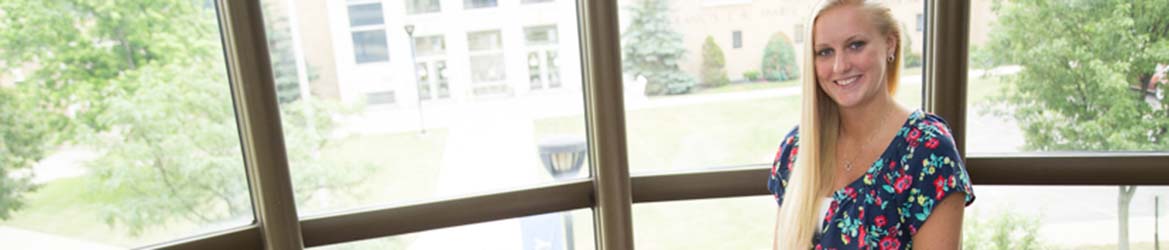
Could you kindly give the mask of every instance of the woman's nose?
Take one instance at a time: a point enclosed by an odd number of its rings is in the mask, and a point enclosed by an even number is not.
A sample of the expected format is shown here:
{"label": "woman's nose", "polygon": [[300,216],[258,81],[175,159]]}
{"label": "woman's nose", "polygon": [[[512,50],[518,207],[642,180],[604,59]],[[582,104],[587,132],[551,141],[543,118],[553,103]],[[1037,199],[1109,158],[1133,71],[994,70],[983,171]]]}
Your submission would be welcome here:
{"label": "woman's nose", "polygon": [[849,68],[849,65],[845,59],[843,53],[839,53],[834,57],[833,66],[833,73],[842,73],[846,72]]}

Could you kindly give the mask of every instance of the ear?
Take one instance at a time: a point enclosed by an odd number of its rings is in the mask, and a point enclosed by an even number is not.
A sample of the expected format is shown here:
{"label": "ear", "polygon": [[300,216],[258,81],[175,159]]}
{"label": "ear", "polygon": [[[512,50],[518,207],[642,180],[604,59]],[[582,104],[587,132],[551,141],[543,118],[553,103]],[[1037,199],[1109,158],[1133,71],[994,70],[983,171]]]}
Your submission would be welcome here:
{"label": "ear", "polygon": [[[892,34],[887,35],[886,40],[887,50],[889,54],[896,53],[898,46],[900,34],[894,34],[890,33]],[[893,55],[896,57],[900,57],[900,55]]]}

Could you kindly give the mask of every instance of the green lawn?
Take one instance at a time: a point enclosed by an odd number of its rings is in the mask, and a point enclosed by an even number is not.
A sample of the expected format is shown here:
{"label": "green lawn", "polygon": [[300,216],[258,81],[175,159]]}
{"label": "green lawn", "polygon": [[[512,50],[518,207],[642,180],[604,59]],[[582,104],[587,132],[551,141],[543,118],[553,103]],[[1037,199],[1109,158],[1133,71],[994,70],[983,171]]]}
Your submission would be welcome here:
{"label": "green lawn", "polygon": [[751,82],[731,83],[723,86],[710,88],[701,88],[693,92],[692,94],[707,94],[722,93],[768,89],[780,88],[794,86],[798,86],[801,82],[798,80],[790,80],[786,81],[773,82],[771,81]]}
{"label": "green lawn", "polygon": [[[298,208],[301,214],[311,214],[331,210],[390,202],[398,203],[428,198],[433,195],[447,132],[443,129],[435,129],[423,137],[413,132],[382,135],[365,135],[346,138],[324,147],[322,155],[326,162],[346,162],[345,166],[373,165],[375,170],[364,182],[356,186],[346,188],[348,195],[337,198],[331,205],[319,206],[310,201]],[[128,229],[118,226],[108,226],[101,214],[103,197],[91,196],[85,192],[94,181],[93,176],[83,176],[55,180],[47,183],[38,190],[27,195],[25,207],[14,214],[10,219],[0,222],[0,225],[107,244],[132,247],[189,236],[200,226],[189,222],[177,221],[147,229],[144,234],[137,236],[128,235]],[[377,245],[402,245],[401,240],[369,241]],[[337,167],[341,171],[348,171],[343,167]],[[296,169],[291,170],[296,175]]]}

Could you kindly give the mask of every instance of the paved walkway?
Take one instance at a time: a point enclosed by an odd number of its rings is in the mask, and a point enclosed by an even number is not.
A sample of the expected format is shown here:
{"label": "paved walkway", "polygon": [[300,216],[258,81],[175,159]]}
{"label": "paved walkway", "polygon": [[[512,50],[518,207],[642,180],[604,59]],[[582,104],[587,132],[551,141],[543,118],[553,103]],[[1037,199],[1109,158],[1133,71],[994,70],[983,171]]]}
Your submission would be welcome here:
{"label": "paved walkway", "polygon": [[80,240],[61,236],[5,226],[0,226],[0,241],[3,245],[3,249],[16,250],[67,249],[105,250],[124,249],[125,248]]}

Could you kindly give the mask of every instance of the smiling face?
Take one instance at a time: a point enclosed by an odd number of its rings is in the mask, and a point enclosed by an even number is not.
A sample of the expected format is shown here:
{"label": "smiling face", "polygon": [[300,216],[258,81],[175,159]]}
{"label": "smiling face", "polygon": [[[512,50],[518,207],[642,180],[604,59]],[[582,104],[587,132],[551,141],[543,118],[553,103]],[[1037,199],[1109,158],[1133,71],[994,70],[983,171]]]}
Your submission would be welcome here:
{"label": "smiling face", "polygon": [[857,5],[843,5],[824,10],[815,22],[813,33],[813,45],[815,72],[818,86],[842,108],[847,108],[865,104],[876,98],[885,98],[879,95],[889,95],[886,77],[887,71],[891,64],[887,59],[894,53],[896,46],[895,36],[883,34],[873,22],[870,14]]}

